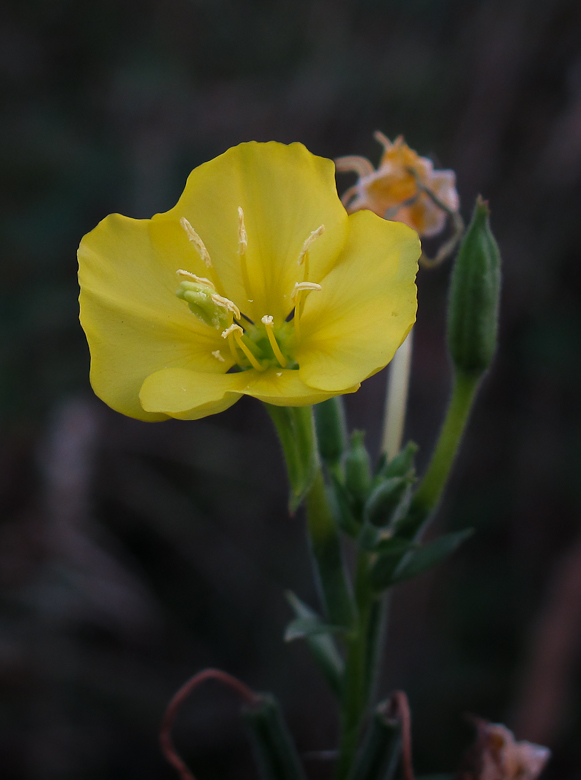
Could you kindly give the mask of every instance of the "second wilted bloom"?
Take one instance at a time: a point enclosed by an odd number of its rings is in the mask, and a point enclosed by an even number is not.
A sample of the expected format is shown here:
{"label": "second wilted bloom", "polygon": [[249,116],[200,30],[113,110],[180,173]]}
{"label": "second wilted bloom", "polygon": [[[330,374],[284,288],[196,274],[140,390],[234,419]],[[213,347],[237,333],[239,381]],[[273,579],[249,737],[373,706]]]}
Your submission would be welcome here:
{"label": "second wilted bloom", "polygon": [[420,236],[431,237],[439,234],[444,228],[447,217],[446,211],[437,205],[436,200],[452,213],[459,209],[459,199],[455,181],[455,173],[451,170],[434,170],[432,161],[425,157],[421,157],[405,143],[401,135],[393,143],[379,131],[374,136],[385,148],[378,168],[374,169],[370,161],[363,157],[351,156],[339,158],[336,162],[338,171],[346,172],[353,171],[359,175],[358,182],[344,193],[342,200],[349,213],[367,209],[386,219],[402,222],[413,228]]}

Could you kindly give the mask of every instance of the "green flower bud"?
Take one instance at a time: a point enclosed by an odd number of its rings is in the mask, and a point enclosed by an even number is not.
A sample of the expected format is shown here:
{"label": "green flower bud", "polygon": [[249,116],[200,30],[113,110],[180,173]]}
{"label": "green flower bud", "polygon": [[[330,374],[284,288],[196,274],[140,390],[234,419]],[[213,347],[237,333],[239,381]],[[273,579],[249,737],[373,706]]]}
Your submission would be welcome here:
{"label": "green flower bud", "polygon": [[337,396],[314,406],[315,420],[320,453],[324,462],[331,467],[336,466],[340,462],[347,445],[345,414],[342,396]]}
{"label": "green flower bud", "polygon": [[[365,511],[366,519],[375,526],[388,526],[391,522],[404,499],[410,485],[410,480],[402,477],[393,477],[387,479],[378,486],[371,494],[365,506]],[[406,510],[409,500],[405,507]]]}
{"label": "green flower bud", "polygon": [[478,377],[489,368],[496,348],[500,284],[500,254],[489,224],[489,211],[487,203],[478,197],[470,224],[462,242],[452,275],[448,313],[448,346],[455,368],[468,375]]}
{"label": "green flower bud", "polygon": [[345,487],[354,500],[356,505],[357,511],[361,509],[366,499],[371,487],[371,475],[369,455],[364,444],[365,431],[354,431],[351,436],[350,446],[345,459]]}

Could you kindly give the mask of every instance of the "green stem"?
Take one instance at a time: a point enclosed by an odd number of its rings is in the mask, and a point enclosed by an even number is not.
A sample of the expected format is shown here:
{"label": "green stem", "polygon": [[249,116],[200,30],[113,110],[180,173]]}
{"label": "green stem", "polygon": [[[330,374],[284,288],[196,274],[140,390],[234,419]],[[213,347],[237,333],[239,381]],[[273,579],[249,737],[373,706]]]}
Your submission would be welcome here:
{"label": "green stem", "polygon": [[411,539],[421,532],[426,521],[438,505],[445,487],[462,439],[469,415],[479,387],[481,377],[457,370],[455,372],[451,398],[447,413],[437,444],[427,471],[414,495],[408,515],[397,531]]}
{"label": "green stem", "polygon": [[327,616],[330,622],[351,629],[354,619],[352,597],[349,588],[339,535],[329,503],[321,467],[319,466],[305,500],[308,530]]}
{"label": "green stem", "polygon": [[347,639],[347,656],[341,718],[341,737],[337,767],[337,780],[343,780],[349,775],[357,752],[362,726],[366,716],[377,664],[377,644],[381,635],[380,625],[382,614],[381,603],[370,587],[369,580],[370,557],[368,553],[360,551],[357,561],[355,583],[355,596],[357,608],[357,627]]}

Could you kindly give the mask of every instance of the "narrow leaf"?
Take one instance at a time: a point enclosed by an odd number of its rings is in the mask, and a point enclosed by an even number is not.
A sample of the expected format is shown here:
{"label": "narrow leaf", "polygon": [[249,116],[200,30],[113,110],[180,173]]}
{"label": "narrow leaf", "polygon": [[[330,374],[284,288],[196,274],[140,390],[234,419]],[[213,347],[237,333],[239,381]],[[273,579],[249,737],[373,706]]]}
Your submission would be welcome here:
{"label": "narrow leaf", "polygon": [[[341,695],[344,671],[344,662],[338,650],[333,637],[329,632],[324,633],[305,634],[305,640],[314,659],[330,687],[337,696]],[[288,591],[286,597],[298,620],[310,621],[312,625],[324,625],[317,613],[305,604],[293,593]]]}
{"label": "narrow leaf", "polygon": [[473,534],[473,529],[465,529],[461,531],[447,534],[411,552],[405,557],[392,578],[393,583],[400,582],[422,574],[442,562],[458,548],[460,544]]}

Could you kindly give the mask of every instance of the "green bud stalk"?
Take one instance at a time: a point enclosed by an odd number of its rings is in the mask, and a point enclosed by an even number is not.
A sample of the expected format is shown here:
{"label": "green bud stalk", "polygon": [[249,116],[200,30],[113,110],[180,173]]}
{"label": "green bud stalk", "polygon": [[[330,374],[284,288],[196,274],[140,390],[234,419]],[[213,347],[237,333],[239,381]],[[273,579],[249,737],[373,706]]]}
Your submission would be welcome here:
{"label": "green bud stalk", "polygon": [[429,467],[412,500],[409,512],[397,531],[407,538],[413,538],[420,534],[431,513],[436,509],[450,474],[482,377],[490,366],[495,352],[497,340],[500,287],[500,254],[489,224],[489,210],[487,204],[479,197],[476,202],[472,219],[461,245],[451,280],[448,316],[448,346],[454,370],[452,394],[446,417]]}

